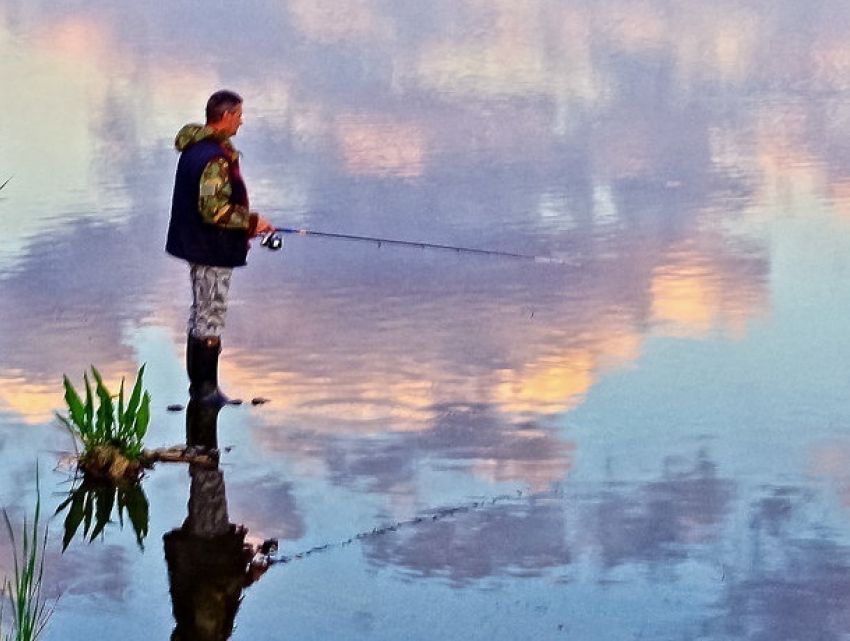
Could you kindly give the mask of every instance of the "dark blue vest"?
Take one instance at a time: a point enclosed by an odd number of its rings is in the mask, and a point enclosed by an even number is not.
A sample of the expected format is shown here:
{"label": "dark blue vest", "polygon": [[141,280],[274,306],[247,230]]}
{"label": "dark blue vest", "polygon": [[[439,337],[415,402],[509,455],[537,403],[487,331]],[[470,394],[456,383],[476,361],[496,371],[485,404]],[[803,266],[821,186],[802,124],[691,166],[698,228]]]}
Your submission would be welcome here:
{"label": "dark blue vest", "polygon": [[[200,178],[206,165],[216,157],[227,157],[221,146],[215,140],[204,140],[192,145],[182,152],[177,167],[172,201],[171,216],[167,235],[166,250],[169,254],[192,263],[222,267],[236,267],[245,265],[248,251],[248,233],[244,230],[229,230],[204,222],[199,211]],[[247,194],[244,183],[237,169],[231,172],[230,179],[232,190],[231,203],[247,205]]]}

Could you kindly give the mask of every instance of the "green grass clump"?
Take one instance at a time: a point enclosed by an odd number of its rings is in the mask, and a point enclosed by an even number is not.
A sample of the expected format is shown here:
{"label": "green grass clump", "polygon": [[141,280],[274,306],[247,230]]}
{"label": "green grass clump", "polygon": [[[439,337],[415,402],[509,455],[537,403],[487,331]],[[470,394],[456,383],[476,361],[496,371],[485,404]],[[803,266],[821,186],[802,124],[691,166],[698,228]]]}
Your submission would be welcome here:
{"label": "green grass clump", "polygon": [[20,543],[16,538],[10,517],[4,508],[3,514],[9,536],[12,543],[14,563],[14,572],[12,578],[6,577],[3,581],[3,590],[9,601],[11,613],[11,631],[4,624],[3,613],[0,609],[0,632],[4,641],[35,641],[42,634],[53,612],[52,608],[48,608],[42,593],[42,584],[44,565],[44,553],[47,544],[48,528],[40,525],[41,509],[39,492],[33,519],[30,526],[24,518]]}
{"label": "green grass clump", "polygon": [[82,443],[83,451],[80,456],[80,466],[84,469],[106,471],[116,463],[116,457],[130,464],[124,467],[122,476],[129,470],[141,469],[135,464],[140,460],[150,417],[150,394],[142,389],[142,382],[145,366],[141,365],[135,383],[128,399],[125,399],[125,385],[122,377],[118,395],[114,395],[107,389],[98,370],[92,365],[91,371],[95,384],[94,392],[88,375],[84,373],[85,398],[81,397],[67,376],[63,376],[65,399],[68,408],[67,415],[56,414],[72,435]]}

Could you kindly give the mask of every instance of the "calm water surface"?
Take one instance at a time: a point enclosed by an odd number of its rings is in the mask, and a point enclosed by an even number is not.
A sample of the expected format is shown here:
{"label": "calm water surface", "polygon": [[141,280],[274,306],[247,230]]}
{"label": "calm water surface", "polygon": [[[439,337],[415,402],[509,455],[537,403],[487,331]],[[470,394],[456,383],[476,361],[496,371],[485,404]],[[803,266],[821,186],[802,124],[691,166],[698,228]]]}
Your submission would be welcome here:
{"label": "calm water surface", "polygon": [[[225,450],[213,495],[182,465],[160,464],[143,479],[150,528],[140,548],[129,522],[115,519],[92,544],[78,535],[62,553],[62,515],[52,520],[44,588],[59,599],[45,639],[169,639],[188,593],[201,620],[216,621],[236,605],[234,639],[697,639],[818,640],[850,637],[850,367],[850,102],[850,5],[844,2],[561,0],[507,1],[257,0],[201,11],[194,2],[47,3],[0,0],[0,61],[5,99],[0,134],[0,247],[0,502],[18,524],[35,506],[38,468],[43,507],[51,515],[71,487],[66,458],[74,448],[57,423],[63,372],[77,382],[92,363],[115,385],[145,362],[154,405],[149,447],[184,443],[186,414],[165,410],[187,398],[183,351],[189,276],[163,249],[174,165],[173,136],[184,123],[200,120],[207,95],[224,86],[245,96],[245,124],[237,139],[254,207],[283,226],[480,248],[552,259],[544,262],[296,236],[277,254],[256,247],[234,279],[221,376],[226,391],[271,403],[225,408],[217,417],[218,442]],[[191,579],[181,594],[170,582],[163,537],[186,521],[191,504],[227,505],[227,519],[247,526],[251,542],[276,537],[286,558],[245,590]],[[0,572],[11,570],[11,545],[0,541]],[[185,568],[208,553],[183,549]]]}

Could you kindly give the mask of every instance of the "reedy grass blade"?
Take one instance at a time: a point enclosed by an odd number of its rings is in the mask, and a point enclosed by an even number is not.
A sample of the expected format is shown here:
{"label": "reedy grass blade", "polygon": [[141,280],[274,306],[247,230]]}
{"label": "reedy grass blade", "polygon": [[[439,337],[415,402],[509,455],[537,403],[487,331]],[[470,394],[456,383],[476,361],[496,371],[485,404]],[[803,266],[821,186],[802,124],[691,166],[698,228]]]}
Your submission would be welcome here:
{"label": "reedy grass blade", "polygon": [[149,523],[149,504],[141,486],[130,489],[127,493],[126,500],[127,511],[136,536],[137,542],[140,548],[144,549],[144,539],[148,533]]}
{"label": "reedy grass blade", "polygon": [[85,424],[85,407],[79,395],[71,382],[67,376],[63,376],[63,384],[65,388],[65,400],[69,410],[71,421],[77,426],[81,426]]}
{"label": "reedy grass blade", "polygon": [[104,441],[109,440],[112,435],[115,415],[114,403],[110,394],[104,383],[100,374],[96,368],[92,365],[91,370],[96,382],[96,393],[100,403],[97,413],[97,423]]}
{"label": "reedy grass blade", "polygon": [[89,492],[85,494],[84,517],[83,531],[85,536],[87,536],[91,528],[91,524],[94,511],[94,493]]}
{"label": "reedy grass blade", "polygon": [[94,440],[96,436],[94,432],[94,406],[91,385],[87,374],[84,374],[84,381],[86,390],[85,409],[85,420],[84,425],[87,429],[88,433],[86,436],[88,440]]}
{"label": "reedy grass blade", "polygon": [[140,444],[146,434],[149,425],[150,417],[150,408],[151,398],[150,394],[146,392],[144,395],[137,417],[135,425],[135,434],[136,438]]}
{"label": "reedy grass blade", "polygon": [[69,510],[64,522],[63,551],[65,551],[76,533],[83,520],[84,514],[84,501],[85,497],[82,492],[75,492],[71,497],[71,502]]}
{"label": "reedy grass blade", "polygon": [[96,512],[95,525],[91,533],[89,540],[91,542],[101,533],[109,522],[118,488],[106,487],[98,489],[95,493]]}
{"label": "reedy grass blade", "polygon": [[3,636],[8,641],[35,641],[42,633],[54,609],[48,610],[42,592],[44,565],[44,552],[47,546],[48,528],[44,527],[40,538],[41,506],[38,473],[36,479],[38,494],[34,516],[31,524],[24,518],[19,549],[17,538],[8,513],[4,508],[3,515],[13,552],[13,578],[6,577],[3,582],[3,591],[7,593],[11,607],[13,630]]}
{"label": "reedy grass blade", "polygon": [[61,511],[65,509],[73,500],[75,494],[72,493],[57,507],[54,513],[54,516],[58,515]]}
{"label": "reedy grass blade", "polygon": [[128,424],[135,422],[137,414],[142,397],[142,390],[143,378],[146,365],[144,363],[138,371],[135,383],[127,406],[126,417]]}
{"label": "reedy grass blade", "polygon": [[119,434],[123,434],[127,428],[124,405],[124,395],[125,379],[122,377],[121,379],[118,396],[117,416],[119,429]]}
{"label": "reedy grass blade", "polygon": [[126,491],[119,489],[117,493],[118,518],[120,527],[123,528],[124,524],[124,520],[123,513],[126,508],[127,510]]}
{"label": "reedy grass blade", "polygon": [[[17,546],[15,534],[7,511],[4,507],[3,512],[4,519],[9,537],[12,545],[13,553],[13,562],[14,576],[17,577],[20,573],[18,561]],[[9,596],[12,606],[13,619],[15,614],[15,609],[14,596],[11,583],[7,577],[4,581],[4,586]]]}

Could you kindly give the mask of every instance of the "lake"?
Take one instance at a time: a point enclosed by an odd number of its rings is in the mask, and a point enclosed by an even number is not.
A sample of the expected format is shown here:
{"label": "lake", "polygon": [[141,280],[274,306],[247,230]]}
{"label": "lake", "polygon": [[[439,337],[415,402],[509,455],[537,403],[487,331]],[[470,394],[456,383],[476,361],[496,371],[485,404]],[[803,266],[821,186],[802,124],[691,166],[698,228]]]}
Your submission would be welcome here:
{"label": "lake", "polygon": [[[31,521],[37,502],[49,527],[42,587],[53,611],[42,639],[307,639],[836,640],[850,637],[850,331],[850,4],[841,1],[497,0],[284,0],[54,3],[0,0],[0,54],[6,116],[0,119],[0,501],[15,528]],[[75,445],[54,414],[64,412],[62,375],[79,385],[93,364],[114,392],[145,364],[144,383],[152,398],[148,448],[183,445],[194,414],[167,408],[189,401],[183,351],[190,294],[187,267],[164,252],[179,127],[203,120],[206,98],[223,87],[243,95],[245,124],[235,138],[253,207],[282,227],[320,234],[285,233],[277,253],[253,243],[248,266],[235,272],[219,370],[224,390],[247,401],[202,418],[222,452],[215,469],[158,462],[135,491],[133,516],[104,502],[103,529],[90,542],[83,524],[63,543]],[[193,523],[212,514],[255,545],[274,537],[280,547],[266,573],[247,576],[239,542],[187,535]],[[0,576],[13,572],[13,544],[0,535]]]}

